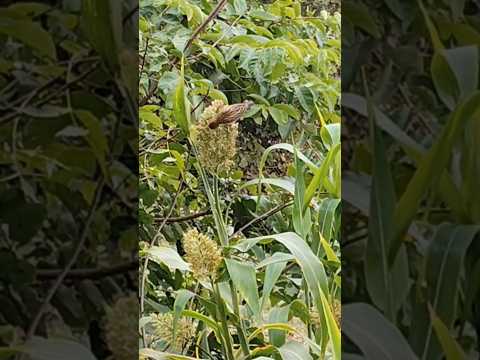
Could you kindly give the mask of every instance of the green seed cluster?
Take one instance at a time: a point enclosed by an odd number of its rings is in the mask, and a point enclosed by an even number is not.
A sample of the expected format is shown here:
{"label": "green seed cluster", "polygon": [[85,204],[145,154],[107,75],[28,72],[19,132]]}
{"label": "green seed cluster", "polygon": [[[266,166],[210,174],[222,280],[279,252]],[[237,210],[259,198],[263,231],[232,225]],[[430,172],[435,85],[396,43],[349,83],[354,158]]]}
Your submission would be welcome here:
{"label": "green seed cluster", "polygon": [[118,299],[112,307],[107,309],[106,314],[105,334],[106,338],[106,343],[112,354],[113,359],[118,360],[129,360],[138,357],[138,324],[139,302],[135,294],[130,296]]}
{"label": "green seed cluster", "polygon": [[238,136],[238,124],[224,124],[214,129],[208,127],[209,122],[221,111],[225,104],[219,100],[215,100],[211,105],[204,110],[199,122],[192,130],[192,139],[198,151],[198,159],[201,165],[208,171],[215,174],[223,172],[228,172],[232,169],[237,151],[237,147],[236,143]]}
{"label": "green seed cluster", "polygon": [[165,341],[170,344],[169,351],[170,352],[180,353],[188,348],[192,339],[195,334],[194,324],[189,320],[185,318],[181,318],[177,321],[175,340],[173,336],[173,321],[174,317],[172,313],[154,314],[152,324],[155,330],[155,336],[160,340]]}
{"label": "green seed cluster", "polygon": [[215,278],[219,267],[222,261],[221,251],[217,243],[207,236],[199,233],[196,229],[192,229],[184,234],[183,244],[186,255],[185,254],[186,261],[190,263],[192,271],[195,277],[200,280],[203,280],[211,278]]}

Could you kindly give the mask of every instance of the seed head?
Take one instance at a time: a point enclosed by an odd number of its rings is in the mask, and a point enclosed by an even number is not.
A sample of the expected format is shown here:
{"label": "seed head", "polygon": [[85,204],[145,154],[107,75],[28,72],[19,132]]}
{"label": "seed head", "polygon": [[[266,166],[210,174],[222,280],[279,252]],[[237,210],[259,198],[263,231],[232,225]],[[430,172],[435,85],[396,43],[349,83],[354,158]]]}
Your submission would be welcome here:
{"label": "seed head", "polygon": [[170,349],[168,350],[179,353],[188,348],[195,333],[194,324],[189,320],[185,318],[180,318],[177,323],[175,337],[173,335],[173,321],[174,317],[172,313],[165,313],[153,315],[152,325],[154,326],[155,335],[159,340],[163,340],[170,344]]}
{"label": "seed head", "polygon": [[107,309],[106,316],[105,332],[107,345],[116,360],[129,360],[138,356],[138,325],[139,303],[135,294],[130,296],[121,298],[117,300],[113,307]]}
{"label": "seed head", "polygon": [[198,159],[203,167],[212,173],[227,172],[233,167],[235,158],[237,151],[236,141],[238,136],[238,124],[234,123],[228,124],[212,129],[209,126],[211,119],[221,112],[225,105],[222,101],[216,100],[204,110],[199,122],[192,130],[192,139],[198,150]]}
{"label": "seed head", "polygon": [[207,236],[199,233],[196,229],[192,229],[184,234],[183,243],[186,254],[185,258],[191,265],[192,272],[197,279],[201,280],[211,278],[215,278],[219,267],[222,260],[221,251],[217,244]]}
{"label": "seed head", "polygon": [[337,323],[337,324],[340,328],[341,324],[341,303],[339,300],[335,299],[335,300],[332,307],[333,307],[333,314]]}

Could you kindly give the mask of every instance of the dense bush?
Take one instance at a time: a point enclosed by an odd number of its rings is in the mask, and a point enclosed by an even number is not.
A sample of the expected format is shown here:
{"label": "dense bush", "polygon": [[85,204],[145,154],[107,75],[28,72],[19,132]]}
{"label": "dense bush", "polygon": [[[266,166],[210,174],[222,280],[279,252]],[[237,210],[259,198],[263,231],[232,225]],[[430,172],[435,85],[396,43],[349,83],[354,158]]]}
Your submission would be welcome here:
{"label": "dense bush", "polygon": [[[263,358],[287,358],[290,352],[303,359],[340,358],[340,268],[338,239],[340,191],[340,126],[339,108],[340,16],[325,8],[288,0],[267,3],[239,0],[229,2],[196,36],[196,32],[216,7],[208,1],[178,0],[142,0],[140,24],[140,167],[141,305],[141,353],[146,357],[186,358],[190,357],[232,359]],[[239,122],[211,129],[207,126],[225,106],[240,103],[248,99],[254,103]]]}
{"label": "dense bush", "polygon": [[449,2],[437,1],[388,1],[382,3],[367,0],[342,2],[342,53],[344,61],[342,65],[342,115],[347,120],[342,123],[342,131],[347,135],[342,143],[342,159],[348,171],[343,172],[344,212],[342,216],[342,259],[344,266],[342,295],[344,315],[342,330],[345,335],[342,345],[346,356],[374,358],[380,350],[385,358],[420,359],[471,359],[479,357],[480,322],[479,197],[477,191],[479,183],[478,141],[479,129],[478,115],[480,107],[479,72],[480,7],[476,1]]}

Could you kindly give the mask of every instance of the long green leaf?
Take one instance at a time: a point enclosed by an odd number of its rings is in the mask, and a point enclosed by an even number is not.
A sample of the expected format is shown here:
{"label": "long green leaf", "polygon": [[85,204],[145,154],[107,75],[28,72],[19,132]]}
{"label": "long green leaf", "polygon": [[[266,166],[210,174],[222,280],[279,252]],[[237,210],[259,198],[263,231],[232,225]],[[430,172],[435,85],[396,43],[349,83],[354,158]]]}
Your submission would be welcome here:
{"label": "long green leaf", "polygon": [[392,264],[400,248],[405,233],[416,215],[421,202],[427,190],[438,181],[449,161],[452,149],[461,134],[463,128],[468,121],[475,119],[480,115],[480,92],[477,92],[466,101],[462,103],[452,115],[438,140],[429,151],[420,163],[418,168],[409,183],[404,193],[397,204],[394,215],[395,221],[395,225],[389,257],[389,263]]}
{"label": "long green leaf", "polygon": [[263,284],[263,291],[261,300],[260,311],[264,310],[265,305],[269,299],[271,293],[273,289],[276,282],[280,276],[286,265],[286,261],[271,263],[266,266],[265,276]]}
{"label": "long green leaf", "polygon": [[174,109],[173,109],[176,122],[178,124],[185,134],[189,135],[190,119],[190,104],[186,97],[185,90],[184,67],[184,58],[182,58],[181,71],[176,88],[175,87],[173,99]]}
{"label": "long green leaf", "polygon": [[394,223],[393,214],[396,200],[393,180],[388,163],[382,132],[377,126],[374,108],[368,88],[365,84],[367,96],[367,105],[373,157],[372,164],[372,190],[370,195],[369,234],[366,251],[365,274],[367,288],[372,300],[379,308],[385,312],[390,321],[395,322],[397,312],[408,292],[408,265],[405,248],[400,249],[400,253],[391,269],[388,263],[388,255],[390,248],[393,224]]}
{"label": "long green leaf", "polygon": [[252,265],[240,262],[230,259],[225,259],[228,271],[235,286],[243,297],[258,320],[260,319],[260,303],[256,280],[256,274],[255,269]]}
{"label": "long green leaf", "polygon": [[[428,301],[431,305],[432,309],[449,330],[451,329],[457,316],[456,311],[458,304],[461,274],[465,266],[464,261],[466,251],[480,230],[480,226],[470,225],[442,224],[438,229],[428,248],[426,263],[426,280],[428,291]],[[414,311],[411,335],[411,342],[417,353],[422,355],[422,359],[436,358],[441,352],[440,344],[434,334],[426,303],[418,302]]]}
{"label": "long green leaf", "polygon": [[23,43],[36,51],[40,54],[46,56],[52,60],[56,60],[56,53],[55,44],[50,33],[47,32],[40,24],[30,21],[18,20],[3,16],[0,20],[0,34],[9,36]]}
{"label": "long green leaf", "polygon": [[122,21],[122,8],[121,4],[114,0],[97,1],[95,0],[84,0],[82,4],[83,27],[90,41],[93,45],[95,49],[114,73],[118,71],[120,62],[119,57],[121,47]]}
{"label": "long green leaf", "polygon": [[364,303],[355,303],[342,306],[342,330],[349,339],[359,347],[366,359],[376,359],[395,360],[399,359],[406,360],[417,360],[416,356],[413,352],[408,343],[399,330],[372,306]]}
{"label": "long green leaf", "polygon": [[443,349],[445,356],[446,360],[450,360],[467,359],[466,355],[456,340],[453,338],[445,324],[442,321],[435,313],[431,306],[429,306],[430,318],[434,329],[438,339]]}
{"label": "long green leaf", "polygon": [[305,346],[298,342],[291,341],[278,348],[278,353],[279,352],[283,360],[312,360],[312,356],[310,355],[308,350]]}
{"label": "long green leaf", "polygon": [[162,264],[166,264],[169,268],[174,269],[185,271],[190,271],[190,265],[183,260],[177,252],[173,249],[169,247],[163,246],[153,246],[149,248],[149,249],[147,254],[151,260],[157,263]]}
{"label": "long green leaf", "polygon": [[[329,295],[328,284],[328,280],[323,265],[318,258],[312,251],[305,241],[296,234],[291,232],[276,234],[251,239],[247,239],[238,244],[244,251],[248,251],[253,246],[257,243],[263,240],[270,239],[276,240],[285,246],[295,257],[302,270],[313,298],[314,303],[320,314],[330,313],[332,317],[330,306],[324,309],[323,295],[326,299]],[[340,359],[340,334],[337,324],[332,324],[328,329],[330,341],[331,341],[335,359]],[[242,242],[246,242],[248,246],[242,247]],[[324,323],[325,327],[328,325]]]}
{"label": "long green leaf", "polygon": [[340,144],[337,144],[330,149],[325,159],[319,168],[315,171],[314,175],[307,188],[305,193],[304,202],[305,206],[308,206],[315,195],[317,191],[321,190],[321,186],[324,181],[328,175],[328,171],[331,167],[332,163],[340,150]]}
{"label": "long green leaf", "polygon": [[182,289],[177,292],[174,303],[173,308],[174,315],[173,324],[173,339],[172,343],[175,343],[176,335],[176,333],[178,322],[188,302],[195,294],[192,292],[186,289]]}

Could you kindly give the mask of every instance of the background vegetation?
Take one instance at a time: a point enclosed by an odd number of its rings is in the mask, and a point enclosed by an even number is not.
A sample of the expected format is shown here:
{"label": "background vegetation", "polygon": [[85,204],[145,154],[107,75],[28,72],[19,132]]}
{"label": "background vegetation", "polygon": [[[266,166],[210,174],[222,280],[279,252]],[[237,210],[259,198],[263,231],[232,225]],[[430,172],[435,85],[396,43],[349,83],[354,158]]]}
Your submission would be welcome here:
{"label": "background vegetation", "polygon": [[[340,223],[340,122],[339,109],[340,17],[335,4],[284,0],[269,2],[239,0],[218,2],[183,0],[140,0],[140,214],[141,260],[140,285],[141,309],[140,330],[141,354],[146,357],[176,359],[196,358],[207,359],[307,359],[340,358],[340,268],[338,236]],[[205,109],[214,99],[230,105],[249,99],[256,103],[238,125],[237,152],[231,171],[216,172],[200,161],[202,148],[199,144],[205,137],[195,137],[202,123]],[[199,34],[194,34],[219,2],[226,4]],[[221,155],[226,149],[213,137],[211,147]]]}
{"label": "background vegetation", "polygon": [[479,169],[478,155],[479,113],[479,59],[480,30],[478,1],[408,1],[362,2],[344,1],[342,5],[343,26],[342,109],[344,138],[342,151],[345,168],[343,175],[343,198],[347,201],[342,218],[343,304],[344,358],[458,359],[478,358],[480,329],[479,286],[480,282],[478,189]]}
{"label": "background vegetation", "polygon": [[0,359],[6,359],[29,354],[32,359],[106,359],[119,343],[135,338],[123,355],[127,360],[137,356],[137,307],[130,307],[132,317],[130,337],[126,326],[117,335],[123,335],[117,340],[110,330],[120,327],[121,322],[112,327],[111,323],[128,316],[106,318],[107,310],[121,298],[136,292],[137,250],[137,109],[137,58],[136,39],[138,19],[135,1],[53,1],[40,2],[4,1],[0,10],[0,141],[2,149],[0,153]]}

